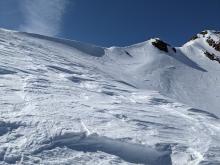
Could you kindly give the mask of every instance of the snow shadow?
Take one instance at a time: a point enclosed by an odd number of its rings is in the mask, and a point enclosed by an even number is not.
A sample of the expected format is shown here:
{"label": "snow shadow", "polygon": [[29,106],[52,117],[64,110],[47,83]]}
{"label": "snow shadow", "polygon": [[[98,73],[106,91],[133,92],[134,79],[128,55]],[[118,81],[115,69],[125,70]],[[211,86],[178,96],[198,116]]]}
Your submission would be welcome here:
{"label": "snow shadow", "polygon": [[136,87],[135,86],[131,84],[121,80],[117,80],[116,82],[126,85],[133,88],[138,88]]}
{"label": "snow shadow", "polygon": [[156,105],[160,105],[173,103],[165,99],[159,98],[151,98],[150,101],[151,104]]}
{"label": "snow shadow", "polygon": [[80,83],[84,81],[93,81],[95,80],[83,78],[74,76],[69,76],[71,77],[67,77],[67,79],[75,83]]}
{"label": "snow shadow", "polygon": [[117,95],[114,93],[115,92],[105,90],[102,90],[101,94],[102,93],[106,95],[111,96]]}
{"label": "snow shadow", "polygon": [[92,134],[87,136],[86,133],[82,132],[84,133],[66,133],[62,135],[59,135],[49,140],[42,143],[40,148],[39,148],[33,152],[33,154],[37,154],[42,152],[45,150],[49,150],[53,149],[57,147],[67,147],[74,150],[78,151],[87,152],[95,152],[99,151],[107,153],[113,155],[117,156],[126,161],[131,163],[142,164],[147,164],[156,165],[160,164],[167,165],[172,165],[170,156],[171,152],[169,148],[168,147],[164,147],[154,148],[144,145],[137,144],[124,142],[116,139],[109,138],[104,136],[100,136],[96,134]]}
{"label": "snow shadow", "polygon": [[211,113],[203,110],[193,108],[189,108],[191,109],[188,109],[188,111],[198,113],[203,114],[212,118],[219,119],[219,117],[214,114]]}
{"label": "snow shadow", "polygon": [[23,125],[15,122],[8,122],[0,121],[0,136],[1,136],[11,131],[20,127],[21,126]]}
{"label": "snow shadow", "polygon": [[207,70],[206,70],[201,67],[195,62],[193,61],[185,55],[180,51],[177,51],[179,52],[171,55],[170,54],[168,55],[183,63],[190,67],[195,69],[198,70],[202,71],[203,72],[207,72]]}
{"label": "snow shadow", "polygon": [[56,66],[50,65],[46,66],[48,67],[58,71],[69,74],[77,74],[81,75],[81,73],[77,72],[64,68]]}
{"label": "snow shadow", "polygon": [[16,74],[16,72],[12,71],[6,69],[0,68],[0,75],[12,74]]}

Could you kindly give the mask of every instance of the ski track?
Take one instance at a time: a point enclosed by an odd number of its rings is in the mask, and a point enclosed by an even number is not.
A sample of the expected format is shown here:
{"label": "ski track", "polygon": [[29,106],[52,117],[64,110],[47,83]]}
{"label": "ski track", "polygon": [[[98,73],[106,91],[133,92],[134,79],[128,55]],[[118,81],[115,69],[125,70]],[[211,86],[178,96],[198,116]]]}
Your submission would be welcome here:
{"label": "ski track", "polygon": [[[0,164],[95,164],[142,164],[156,164],[193,165],[220,164],[220,125],[219,118],[213,114],[180,103],[163,95],[156,91],[152,90],[139,89],[135,83],[121,79],[115,79],[114,73],[110,76],[111,71],[104,73],[103,69],[109,69],[110,65],[105,66],[107,57],[100,59],[94,56],[90,57],[76,49],[58,43],[54,46],[52,41],[33,39],[27,36],[23,38],[10,32],[1,32],[0,65],[0,84],[1,88],[0,105]],[[127,58],[132,58],[132,53],[127,52]],[[122,71],[119,75],[125,76]]]}

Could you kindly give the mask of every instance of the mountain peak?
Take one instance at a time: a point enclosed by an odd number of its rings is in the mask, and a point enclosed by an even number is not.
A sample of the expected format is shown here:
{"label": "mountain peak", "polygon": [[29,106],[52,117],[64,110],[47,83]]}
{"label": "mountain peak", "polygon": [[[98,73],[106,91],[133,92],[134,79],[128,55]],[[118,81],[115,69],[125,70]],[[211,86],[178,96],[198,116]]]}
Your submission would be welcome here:
{"label": "mountain peak", "polygon": [[211,30],[205,30],[195,35],[185,44],[183,45],[190,45],[196,42],[200,42],[205,41],[205,43],[206,43],[210,46],[214,48],[218,51],[220,51],[220,33],[219,31]]}
{"label": "mountain peak", "polygon": [[200,38],[205,38],[209,37],[213,36],[211,37],[216,36],[214,37],[220,39],[220,31],[210,30],[204,30],[199,33],[191,37],[191,40],[190,38],[189,42]]}

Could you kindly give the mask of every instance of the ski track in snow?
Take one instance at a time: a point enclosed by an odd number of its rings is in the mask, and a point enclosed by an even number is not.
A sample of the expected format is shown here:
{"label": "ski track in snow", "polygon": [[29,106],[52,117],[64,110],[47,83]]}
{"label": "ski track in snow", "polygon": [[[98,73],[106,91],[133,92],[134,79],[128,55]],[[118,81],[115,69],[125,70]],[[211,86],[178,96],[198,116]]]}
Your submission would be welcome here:
{"label": "ski track in snow", "polygon": [[[0,102],[0,164],[95,164],[141,164],[156,164],[193,165],[220,164],[220,124],[218,116],[200,109],[191,107],[164,96],[153,88],[148,90],[138,87],[139,83],[135,83],[131,80],[140,80],[134,76],[130,79],[130,67],[124,68],[126,72],[122,71],[124,66],[130,66],[131,62],[125,64],[123,60],[131,61],[133,53],[128,52],[122,53],[116,48],[106,52],[106,56],[101,57],[102,51],[94,47],[87,49],[78,43],[74,49],[74,43],[58,41],[49,41],[48,38],[31,37],[27,35],[0,30],[0,85],[1,89]],[[138,67],[132,69],[137,70],[142,67],[141,59],[136,61]],[[116,61],[113,54],[115,50],[120,56]],[[87,55],[90,50],[92,56]],[[161,79],[160,86],[164,85]]]}

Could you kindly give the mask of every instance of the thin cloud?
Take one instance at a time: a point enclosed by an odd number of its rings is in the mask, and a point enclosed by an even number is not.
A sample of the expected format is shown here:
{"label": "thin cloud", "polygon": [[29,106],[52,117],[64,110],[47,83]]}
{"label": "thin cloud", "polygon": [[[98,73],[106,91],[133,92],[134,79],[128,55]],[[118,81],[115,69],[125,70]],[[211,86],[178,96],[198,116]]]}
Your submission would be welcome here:
{"label": "thin cloud", "polygon": [[58,34],[59,34],[61,25],[62,17],[65,11],[66,6],[68,0],[22,0],[20,6],[21,4],[21,8],[24,18],[24,22],[25,23],[20,26],[20,30],[27,32],[35,33],[40,34],[54,36]]}

